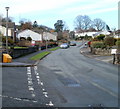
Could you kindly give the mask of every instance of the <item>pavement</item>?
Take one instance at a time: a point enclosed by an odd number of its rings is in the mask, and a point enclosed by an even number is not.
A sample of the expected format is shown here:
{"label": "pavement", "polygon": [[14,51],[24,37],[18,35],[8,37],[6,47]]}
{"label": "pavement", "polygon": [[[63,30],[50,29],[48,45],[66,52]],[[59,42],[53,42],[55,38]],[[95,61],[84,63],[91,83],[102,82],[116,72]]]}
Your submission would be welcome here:
{"label": "pavement", "polygon": [[84,47],[80,49],[80,53],[84,55],[85,56],[90,57],[88,58],[93,58],[97,60],[109,63],[113,63],[113,56],[112,55],[108,56],[104,56],[92,54],[90,51],[90,48],[88,47]]}
{"label": "pavement", "polygon": [[[32,53],[28,55],[20,57],[21,58],[12,59],[12,62],[10,63],[0,63],[0,66],[5,67],[25,67],[38,65],[36,64],[41,60],[36,61],[30,60],[30,56],[31,57],[35,55],[44,51],[46,50],[44,50],[40,51],[42,50],[38,51],[34,53]],[[85,56],[90,57],[88,58],[93,58],[97,60],[109,63],[112,63],[113,57],[114,56],[105,56],[95,55],[90,52],[90,48],[88,47],[83,47],[80,49],[80,53],[84,55]]]}
{"label": "pavement", "polygon": [[41,60],[34,61],[36,60],[30,60],[30,56],[31,57],[44,51],[46,50],[41,50],[27,55],[25,56],[24,56],[14,59],[13,58],[11,63],[0,63],[0,66],[5,67],[25,67],[38,65],[36,64]]}

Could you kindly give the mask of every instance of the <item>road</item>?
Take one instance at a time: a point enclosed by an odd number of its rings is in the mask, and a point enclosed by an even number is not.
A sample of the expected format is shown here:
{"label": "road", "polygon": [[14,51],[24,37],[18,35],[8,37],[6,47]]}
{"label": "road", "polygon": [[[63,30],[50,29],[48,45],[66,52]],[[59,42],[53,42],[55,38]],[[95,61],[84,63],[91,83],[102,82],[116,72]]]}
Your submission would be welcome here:
{"label": "road", "polygon": [[29,67],[7,68],[3,68],[3,96],[2,94],[3,102],[3,106],[22,107],[38,107],[42,106],[69,107],[88,107],[88,105],[96,105],[101,104],[105,106],[106,107],[117,107],[118,105],[118,66],[114,65],[89,58],[88,58],[80,54],[80,47],[76,46],[74,46],[67,49],[60,49],[53,52],[45,58],[42,60],[40,62],[37,66],[33,67]]}

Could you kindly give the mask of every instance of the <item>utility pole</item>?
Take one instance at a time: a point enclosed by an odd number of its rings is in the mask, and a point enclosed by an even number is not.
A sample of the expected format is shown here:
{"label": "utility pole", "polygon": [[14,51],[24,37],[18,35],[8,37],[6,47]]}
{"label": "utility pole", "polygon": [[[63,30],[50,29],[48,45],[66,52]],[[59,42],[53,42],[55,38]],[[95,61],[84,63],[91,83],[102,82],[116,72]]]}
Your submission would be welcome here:
{"label": "utility pole", "polygon": [[5,14],[7,14],[6,17],[6,51],[8,54],[8,13],[9,7],[5,7],[7,13]]}

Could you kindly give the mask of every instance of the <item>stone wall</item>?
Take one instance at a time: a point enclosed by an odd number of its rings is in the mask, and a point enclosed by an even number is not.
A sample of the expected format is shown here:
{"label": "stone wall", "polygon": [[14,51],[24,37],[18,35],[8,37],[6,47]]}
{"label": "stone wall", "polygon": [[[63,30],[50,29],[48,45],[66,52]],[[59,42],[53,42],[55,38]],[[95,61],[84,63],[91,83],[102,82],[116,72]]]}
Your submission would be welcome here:
{"label": "stone wall", "polygon": [[93,48],[92,47],[91,52],[96,55],[100,55],[104,56],[111,55],[111,49],[105,49],[97,48]]}

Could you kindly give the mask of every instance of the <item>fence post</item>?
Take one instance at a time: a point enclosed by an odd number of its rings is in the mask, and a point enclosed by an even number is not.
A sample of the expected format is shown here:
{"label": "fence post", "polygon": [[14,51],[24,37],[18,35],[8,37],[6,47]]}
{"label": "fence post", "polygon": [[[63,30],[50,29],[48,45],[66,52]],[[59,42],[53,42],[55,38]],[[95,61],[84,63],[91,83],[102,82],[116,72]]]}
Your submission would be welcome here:
{"label": "fence post", "polygon": [[115,54],[113,54],[113,64],[115,64]]}

